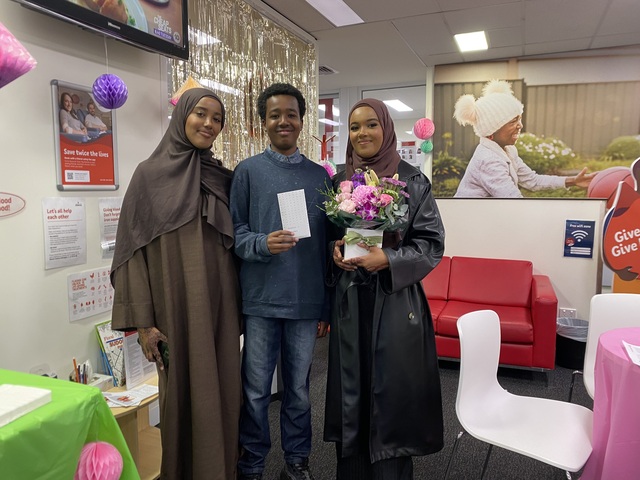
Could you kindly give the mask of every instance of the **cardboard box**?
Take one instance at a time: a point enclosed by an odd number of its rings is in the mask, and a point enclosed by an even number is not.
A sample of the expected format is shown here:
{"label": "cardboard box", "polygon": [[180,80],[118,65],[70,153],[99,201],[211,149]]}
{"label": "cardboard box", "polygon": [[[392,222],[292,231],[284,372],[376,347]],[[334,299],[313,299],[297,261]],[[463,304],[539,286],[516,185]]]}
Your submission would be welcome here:
{"label": "cardboard box", "polygon": [[89,385],[97,387],[103,392],[113,388],[114,387],[113,378],[112,376],[99,374],[93,374]]}

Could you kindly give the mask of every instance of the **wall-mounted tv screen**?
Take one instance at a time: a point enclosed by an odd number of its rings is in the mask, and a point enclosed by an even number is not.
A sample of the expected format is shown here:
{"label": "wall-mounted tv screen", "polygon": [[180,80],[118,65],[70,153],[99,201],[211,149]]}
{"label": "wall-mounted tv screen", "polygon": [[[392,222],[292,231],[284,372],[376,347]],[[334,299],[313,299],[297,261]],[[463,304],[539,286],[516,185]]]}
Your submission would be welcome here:
{"label": "wall-mounted tv screen", "polygon": [[25,6],[92,30],[105,34],[147,50],[180,59],[189,59],[187,0],[14,0]]}

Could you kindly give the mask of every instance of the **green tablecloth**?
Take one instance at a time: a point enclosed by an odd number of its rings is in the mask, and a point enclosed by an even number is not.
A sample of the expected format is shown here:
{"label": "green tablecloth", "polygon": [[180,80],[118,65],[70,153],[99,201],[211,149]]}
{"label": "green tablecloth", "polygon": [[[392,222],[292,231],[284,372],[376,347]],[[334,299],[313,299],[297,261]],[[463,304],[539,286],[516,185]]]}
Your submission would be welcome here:
{"label": "green tablecloth", "polygon": [[87,443],[97,441],[107,442],[115,446],[122,455],[124,468],[120,480],[140,479],[136,467],[117,422],[103,398],[99,389],[89,386],[52,378],[0,369],[0,384],[9,384],[31,386],[49,389],[52,393],[52,401],[0,428],[0,479],[5,480],[73,480],[82,447]]}

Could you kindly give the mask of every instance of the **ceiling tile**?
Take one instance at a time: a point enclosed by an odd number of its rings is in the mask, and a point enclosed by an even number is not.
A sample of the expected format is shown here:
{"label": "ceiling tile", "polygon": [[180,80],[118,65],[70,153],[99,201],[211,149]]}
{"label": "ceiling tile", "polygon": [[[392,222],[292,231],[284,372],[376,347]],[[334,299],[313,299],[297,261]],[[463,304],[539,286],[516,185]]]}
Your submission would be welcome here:
{"label": "ceiling tile", "polygon": [[319,13],[305,1],[301,0],[267,0],[263,2],[301,28],[307,32],[311,32],[330,29],[335,27],[326,18]]}
{"label": "ceiling tile", "polygon": [[436,0],[413,0],[391,1],[352,0],[351,0],[344,1],[362,18],[366,21],[371,22],[383,20],[390,20],[413,16],[440,12],[440,7]]}
{"label": "ceiling tile", "polygon": [[397,20],[393,22],[399,33],[405,40],[409,48],[415,52],[421,58],[432,54],[453,53],[458,51],[454,38],[444,22],[443,14],[434,14],[418,16]]}
{"label": "ceiling tile", "polygon": [[525,40],[528,44],[584,38],[594,36],[601,17],[605,10],[607,3],[601,0],[525,0]]}
{"label": "ceiling tile", "polygon": [[444,11],[463,10],[475,8],[484,6],[501,5],[506,5],[512,3],[517,4],[521,4],[523,0],[447,0],[440,2]]}
{"label": "ceiling tile", "polygon": [[511,46],[523,46],[523,32],[521,28],[515,27],[510,28],[503,28],[490,30],[486,31],[489,47],[491,50],[495,48]]}
{"label": "ceiling tile", "polygon": [[420,60],[408,47],[394,26],[389,22],[379,22],[374,24],[360,24],[318,33],[319,64],[329,66],[339,71],[340,74],[321,76],[322,90],[334,85],[351,86],[376,85],[406,82],[425,77],[424,66]]}
{"label": "ceiling tile", "polygon": [[640,30],[640,0],[613,0],[610,5],[598,30],[598,35],[602,35],[626,33],[638,33]]}
{"label": "ceiling tile", "polygon": [[506,4],[508,5],[491,6],[443,13],[444,17],[451,30],[454,34],[508,27],[523,27],[523,9],[521,4]]}
{"label": "ceiling tile", "polygon": [[499,59],[505,59],[519,57],[524,54],[522,45],[515,46],[495,48],[485,51],[466,52],[462,53],[465,62],[475,62]]}
{"label": "ceiling tile", "polygon": [[555,53],[559,51],[568,52],[585,49],[589,48],[590,38],[583,38],[581,39],[574,39],[550,42],[543,42],[525,45],[524,54],[527,55],[538,55],[542,54]]}
{"label": "ceiling tile", "polygon": [[601,48],[621,46],[637,44],[635,45],[640,46],[640,31],[635,31],[637,32],[612,35],[605,35],[594,38],[590,46],[592,48],[596,49]]}

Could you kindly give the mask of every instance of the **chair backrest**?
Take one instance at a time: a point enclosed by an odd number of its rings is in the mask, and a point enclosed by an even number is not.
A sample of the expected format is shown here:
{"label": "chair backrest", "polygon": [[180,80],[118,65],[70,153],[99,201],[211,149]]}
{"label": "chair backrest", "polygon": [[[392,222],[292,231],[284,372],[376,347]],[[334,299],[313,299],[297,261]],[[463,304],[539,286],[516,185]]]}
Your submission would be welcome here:
{"label": "chair backrest", "polygon": [[456,401],[456,412],[459,420],[464,428],[468,431],[473,431],[472,425],[482,421],[483,412],[496,408],[495,396],[504,392],[497,379],[501,337],[500,332],[500,324],[498,314],[491,310],[480,310],[461,315],[457,322],[461,350],[459,382]]}
{"label": "chair backrest", "polygon": [[640,327],[640,294],[628,293],[595,294],[591,300],[588,330],[583,369],[583,378],[586,390],[590,396],[594,399],[594,375],[595,359],[599,337],[604,332],[613,329],[631,327]]}

